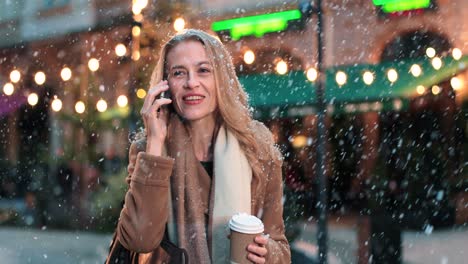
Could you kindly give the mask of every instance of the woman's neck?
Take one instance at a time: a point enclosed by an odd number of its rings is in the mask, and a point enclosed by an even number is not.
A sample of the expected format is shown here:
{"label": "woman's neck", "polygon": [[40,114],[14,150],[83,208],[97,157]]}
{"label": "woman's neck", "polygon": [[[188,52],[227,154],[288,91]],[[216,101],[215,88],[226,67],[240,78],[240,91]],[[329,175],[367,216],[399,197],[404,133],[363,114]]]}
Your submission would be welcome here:
{"label": "woman's neck", "polygon": [[209,118],[201,120],[193,121],[189,122],[188,127],[189,132],[191,136],[193,147],[195,154],[196,158],[200,161],[209,161],[213,160],[213,151],[214,139],[213,139],[216,126],[215,118]]}

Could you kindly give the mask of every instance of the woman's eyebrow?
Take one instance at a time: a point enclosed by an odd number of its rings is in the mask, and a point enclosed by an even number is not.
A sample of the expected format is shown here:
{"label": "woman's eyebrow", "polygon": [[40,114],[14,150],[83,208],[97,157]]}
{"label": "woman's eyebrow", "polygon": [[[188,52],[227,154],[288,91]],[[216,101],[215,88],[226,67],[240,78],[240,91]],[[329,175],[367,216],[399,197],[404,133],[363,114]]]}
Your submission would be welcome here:
{"label": "woman's eyebrow", "polygon": [[185,67],[181,65],[175,65],[170,68],[171,70],[176,69],[185,69]]}
{"label": "woman's eyebrow", "polygon": [[198,66],[200,66],[204,64],[209,64],[207,65],[211,66],[211,63],[208,61],[200,61],[202,62],[198,62],[197,65]]}

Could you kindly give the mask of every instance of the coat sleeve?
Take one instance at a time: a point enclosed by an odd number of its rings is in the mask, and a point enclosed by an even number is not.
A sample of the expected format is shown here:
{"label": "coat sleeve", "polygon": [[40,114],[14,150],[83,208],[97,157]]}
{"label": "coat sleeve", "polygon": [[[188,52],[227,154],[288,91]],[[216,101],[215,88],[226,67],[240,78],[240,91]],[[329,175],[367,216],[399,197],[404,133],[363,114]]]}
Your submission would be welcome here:
{"label": "coat sleeve", "polygon": [[125,202],[121,212],[117,227],[117,236],[121,244],[130,251],[141,253],[151,252],[158,247],[163,237],[168,217],[169,181],[173,166],[175,160],[165,157],[159,157],[142,152],[138,152],[137,144],[133,143],[130,148],[129,155],[128,176],[126,179],[129,185],[129,188],[125,196]]}
{"label": "coat sleeve", "polygon": [[262,220],[265,228],[265,233],[270,235],[269,240],[266,246],[268,252],[266,258],[266,263],[280,263],[282,264],[291,263],[291,254],[289,245],[285,235],[285,229],[283,219],[283,205],[282,201],[283,197],[283,187],[282,178],[281,161],[273,161],[270,167],[270,172],[268,175],[266,186]]}

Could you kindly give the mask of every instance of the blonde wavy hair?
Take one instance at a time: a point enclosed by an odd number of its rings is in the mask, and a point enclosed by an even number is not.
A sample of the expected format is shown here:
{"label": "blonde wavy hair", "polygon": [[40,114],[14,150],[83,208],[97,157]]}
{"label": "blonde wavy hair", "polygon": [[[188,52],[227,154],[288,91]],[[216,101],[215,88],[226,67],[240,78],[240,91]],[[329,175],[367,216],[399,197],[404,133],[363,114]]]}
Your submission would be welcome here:
{"label": "blonde wavy hair", "polygon": [[239,143],[254,171],[254,174],[261,175],[260,166],[255,166],[260,159],[269,159],[274,158],[276,153],[271,132],[262,124],[253,120],[248,104],[248,97],[241,85],[237,77],[231,56],[224,46],[218,39],[203,31],[192,29],[188,29],[170,38],[162,48],[158,62],[151,76],[150,87],[156,86],[165,76],[167,54],[177,45],[185,41],[198,41],[203,45],[214,71],[218,109],[218,115],[221,123],[235,135]]}

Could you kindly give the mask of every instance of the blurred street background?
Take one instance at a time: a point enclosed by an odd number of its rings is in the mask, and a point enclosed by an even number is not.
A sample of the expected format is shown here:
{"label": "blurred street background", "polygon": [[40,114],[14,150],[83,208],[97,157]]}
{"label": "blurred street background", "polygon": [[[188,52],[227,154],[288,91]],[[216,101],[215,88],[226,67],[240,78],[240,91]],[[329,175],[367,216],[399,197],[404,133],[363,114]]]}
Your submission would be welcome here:
{"label": "blurred street background", "polygon": [[[125,180],[129,142],[143,126],[139,114],[162,43],[170,36],[187,28],[202,29],[219,38],[230,52],[240,81],[248,93],[253,116],[269,127],[284,158],[284,214],[287,236],[293,248],[293,263],[313,263],[318,260],[318,233],[328,231],[328,263],[463,263],[467,257],[468,213],[468,30],[468,0],[325,0],[321,1],[283,0],[166,0],[0,0],[0,258],[2,263],[103,263],[118,218],[126,188]],[[325,149],[318,150],[320,104],[316,93],[320,86],[324,88],[325,112]],[[327,227],[318,227],[320,191],[326,195]],[[324,158],[323,176],[317,170],[317,161],[321,154]],[[319,188],[317,179],[325,176],[327,189]],[[318,24],[319,12],[324,24]],[[324,42],[319,45],[318,34]]]}

